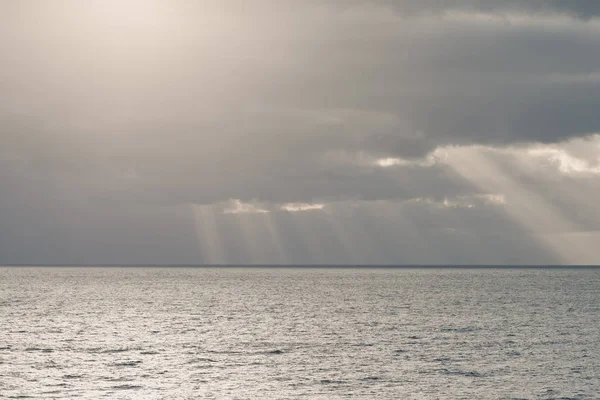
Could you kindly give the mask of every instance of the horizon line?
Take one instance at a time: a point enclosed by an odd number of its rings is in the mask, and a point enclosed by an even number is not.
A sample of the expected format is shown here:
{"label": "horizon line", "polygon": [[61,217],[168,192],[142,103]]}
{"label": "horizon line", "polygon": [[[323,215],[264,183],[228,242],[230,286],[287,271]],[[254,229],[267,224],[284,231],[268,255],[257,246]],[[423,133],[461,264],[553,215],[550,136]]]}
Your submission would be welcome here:
{"label": "horizon line", "polygon": [[112,268],[163,268],[167,267],[176,268],[297,268],[321,268],[325,269],[344,268],[368,268],[391,269],[600,269],[600,264],[499,264],[161,264],[132,264],[109,264],[83,263],[79,264],[67,263],[64,264],[60,263],[39,264],[33,263],[12,263],[8,264],[0,263],[0,267],[89,267]]}

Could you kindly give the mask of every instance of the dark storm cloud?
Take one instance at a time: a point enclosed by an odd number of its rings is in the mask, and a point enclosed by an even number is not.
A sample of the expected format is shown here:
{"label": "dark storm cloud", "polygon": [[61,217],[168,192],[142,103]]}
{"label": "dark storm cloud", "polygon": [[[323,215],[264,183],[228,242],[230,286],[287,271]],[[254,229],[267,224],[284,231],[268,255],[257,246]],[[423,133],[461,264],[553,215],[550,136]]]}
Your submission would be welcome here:
{"label": "dark storm cloud", "polygon": [[[175,2],[174,11],[186,10],[162,41],[144,41],[143,46],[105,39],[91,28],[79,37],[69,31],[78,20],[67,12],[76,4],[63,0],[67,11],[50,7],[35,14],[40,26],[27,30],[28,12],[15,6],[0,43],[11,57],[5,60],[2,123],[2,151],[17,165],[40,169],[49,176],[99,191],[139,192],[141,197],[204,203],[232,198],[260,198],[271,201],[308,201],[312,199],[420,197],[419,187],[440,187],[451,194],[463,191],[460,179],[440,179],[438,172],[413,168],[405,172],[331,163],[332,154],[346,154],[348,161],[362,153],[375,157],[421,158],[438,146],[477,143],[497,145],[533,142],[551,143],[600,131],[596,110],[600,108],[600,25],[569,18],[556,20],[541,11],[592,16],[594,7],[586,2],[364,1],[319,3],[259,2],[253,7],[233,7],[235,2],[226,2],[219,8],[223,21],[235,17],[236,29],[216,28],[207,42],[193,20],[203,17],[206,4]],[[499,12],[518,13],[520,20],[493,16]],[[477,19],[467,12],[492,12],[489,18]],[[458,17],[434,11],[467,11]]]}
{"label": "dark storm cloud", "polygon": [[594,0],[448,0],[444,1],[436,0],[424,0],[420,1],[410,0],[352,0],[348,1],[339,1],[338,5],[342,7],[347,7],[350,5],[384,5],[395,9],[405,13],[416,13],[431,12],[436,13],[453,10],[487,12],[526,12],[530,13],[551,12],[562,13],[579,18],[586,19],[594,18],[600,15],[600,4]]}
{"label": "dark storm cloud", "polygon": [[554,10],[558,12],[562,12],[573,15],[580,18],[587,19],[594,18],[600,16],[600,3],[593,0],[545,0],[533,0],[535,1],[523,2],[533,10],[542,10],[546,9],[550,10]]}

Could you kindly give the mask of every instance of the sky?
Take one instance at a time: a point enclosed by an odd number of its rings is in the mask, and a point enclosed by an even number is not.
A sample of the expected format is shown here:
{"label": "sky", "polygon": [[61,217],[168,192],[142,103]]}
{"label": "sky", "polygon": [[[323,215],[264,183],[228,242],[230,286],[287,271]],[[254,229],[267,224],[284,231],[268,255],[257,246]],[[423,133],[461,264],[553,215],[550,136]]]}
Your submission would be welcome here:
{"label": "sky", "polygon": [[0,264],[600,264],[600,238],[600,2],[593,0],[302,0],[86,0],[0,0]]}

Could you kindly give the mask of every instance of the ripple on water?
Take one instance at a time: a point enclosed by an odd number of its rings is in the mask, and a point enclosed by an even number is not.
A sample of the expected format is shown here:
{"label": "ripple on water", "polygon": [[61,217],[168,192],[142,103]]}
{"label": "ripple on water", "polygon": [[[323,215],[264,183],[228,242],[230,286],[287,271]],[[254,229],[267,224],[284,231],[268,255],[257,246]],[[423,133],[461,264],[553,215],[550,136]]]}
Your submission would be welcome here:
{"label": "ripple on water", "polygon": [[191,364],[206,363],[213,363],[217,362],[216,360],[209,358],[195,358],[188,361],[187,364]]}
{"label": "ripple on water", "polygon": [[347,382],[348,381],[340,380],[327,379],[323,379],[318,382],[325,385],[336,385],[346,384]]}
{"label": "ripple on water", "polygon": [[122,353],[130,351],[130,349],[128,348],[117,348],[115,349],[106,349],[99,351],[98,352],[98,353],[103,354],[113,354]]}
{"label": "ripple on water", "polygon": [[139,360],[132,360],[130,361],[126,361],[113,363],[112,365],[119,367],[136,367],[143,362]]}
{"label": "ripple on water", "polygon": [[61,378],[66,379],[80,379],[84,377],[83,375],[73,374],[66,374]]}
{"label": "ripple on water", "polygon": [[30,352],[38,352],[47,353],[51,353],[55,350],[51,348],[29,347],[25,349],[25,351]]}
{"label": "ripple on water", "polygon": [[485,376],[485,374],[476,371],[464,370],[454,370],[443,368],[438,370],[441,374],[448,375],[453,375],[469,377],[477,378],[481,378]]}
{"label": "ripple on water", "polygon": [[140,385],[136,385],[124,384],[123,385],[119,385],[111,386],[111,389],[124,390],[130,390],[141,389],[144,387]]}

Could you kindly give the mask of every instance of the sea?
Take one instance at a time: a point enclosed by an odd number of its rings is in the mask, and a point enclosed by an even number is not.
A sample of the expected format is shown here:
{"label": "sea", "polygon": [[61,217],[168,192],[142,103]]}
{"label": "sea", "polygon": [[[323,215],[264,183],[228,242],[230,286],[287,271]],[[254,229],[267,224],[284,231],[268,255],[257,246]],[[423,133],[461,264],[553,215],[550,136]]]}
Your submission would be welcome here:
{"label": "sea", "polygon": [[356,399],[600,399],[600,269],[404,268],[326,268],[26,267],[4,267],[0,269],[0,399],[12,399]]}

